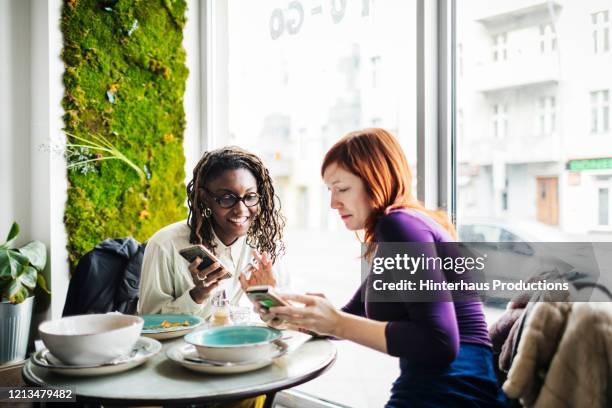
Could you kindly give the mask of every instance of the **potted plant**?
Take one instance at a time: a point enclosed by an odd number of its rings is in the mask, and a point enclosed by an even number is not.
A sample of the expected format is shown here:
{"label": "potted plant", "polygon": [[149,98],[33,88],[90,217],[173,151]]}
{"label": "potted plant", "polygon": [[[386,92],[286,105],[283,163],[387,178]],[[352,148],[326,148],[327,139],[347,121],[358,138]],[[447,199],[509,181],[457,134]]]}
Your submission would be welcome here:
{"label": "potted plant", "polygon": [[47,258],[45,245],[39,241],[33,241],[19,248],[15,248],[13,244],[19,232],[19,227],[17,223],[13,223],[5,243],[0,245],[0,332],[2,336],[0,340],[0,365],[22,360],[26,356],[34,296],[33,291],[37,286],[49,294],[45,279],[42,272],[45,267]]}

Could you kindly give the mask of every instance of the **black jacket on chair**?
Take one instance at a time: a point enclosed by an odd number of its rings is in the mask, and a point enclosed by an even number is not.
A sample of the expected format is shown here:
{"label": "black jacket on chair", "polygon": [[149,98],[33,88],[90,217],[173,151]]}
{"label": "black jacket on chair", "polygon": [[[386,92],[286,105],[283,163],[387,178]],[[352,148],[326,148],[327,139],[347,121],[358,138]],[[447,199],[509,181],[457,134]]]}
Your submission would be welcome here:
{"label": "black jacket on chair", "polygon": [[111,312],[116,311],[127,314],[135,314],[137,305],[141,267],[146,243],[141,244],[131,238],[118,238],[105,240],[81,258],[74,274],[70,281],[66,301],[63,312],[63,316]]}

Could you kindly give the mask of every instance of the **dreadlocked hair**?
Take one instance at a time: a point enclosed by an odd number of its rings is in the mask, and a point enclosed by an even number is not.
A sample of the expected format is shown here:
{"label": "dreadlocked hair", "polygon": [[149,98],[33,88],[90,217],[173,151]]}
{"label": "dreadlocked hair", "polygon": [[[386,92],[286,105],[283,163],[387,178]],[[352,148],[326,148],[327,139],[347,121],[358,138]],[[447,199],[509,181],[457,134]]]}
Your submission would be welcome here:
{"label": "dreadlocked hair", "polygon": [[259,211],[253,220],[247,233],[247,244],[257,249],[260,253],[265,251],[269,253],[273,262],[284,253],[285,248],[282,238],[282,231],[285,225],[285,219],[282,214],[280,202],[275,193],[271,178],[267,169],[257,156],[238,147],[230,146],[206,152],[204,154],[194,169],[192,178],[187,187],[187,193],[189,212],[187,223],[190,228],[190,243],[204,245],[214,252],[216,248],[213,231],[212,218],[206,218],[202,214],[206,206],[200,198],[199,190],[204,187],[206,183],[228,170],[247,169],[255,177],[257,184],[257,191],[260,197],[258,205]]}

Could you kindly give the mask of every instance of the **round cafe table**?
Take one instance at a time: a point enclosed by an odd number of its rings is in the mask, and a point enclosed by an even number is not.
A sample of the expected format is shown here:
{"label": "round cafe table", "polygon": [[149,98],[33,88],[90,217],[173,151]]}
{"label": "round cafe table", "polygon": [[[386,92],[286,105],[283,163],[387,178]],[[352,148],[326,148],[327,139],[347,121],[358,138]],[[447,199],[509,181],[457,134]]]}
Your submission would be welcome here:
{"label": "round cafe table", "polygon": [[117,405],[162,405],[219,402],[243,399],[266,394],[266,406],[271,406],[276,392],[307,382],[319,376],[333,364],[336,358],[336,348],[330,340],[311,340],[277,360],[270,366],[248,373],[225,375],[215,375],[196,372],[187,369],[168,359],[165,353],[173,345],[183,343],[183,338],[178,339],[162,342],[163,350],[141,366],[125,372],[95,377],[70,377],[51,373],[46,369],[34,365],[28,360],[23,368],[22,374],[26,383],[31,386],[62,388],[75,387],[77,402]]}

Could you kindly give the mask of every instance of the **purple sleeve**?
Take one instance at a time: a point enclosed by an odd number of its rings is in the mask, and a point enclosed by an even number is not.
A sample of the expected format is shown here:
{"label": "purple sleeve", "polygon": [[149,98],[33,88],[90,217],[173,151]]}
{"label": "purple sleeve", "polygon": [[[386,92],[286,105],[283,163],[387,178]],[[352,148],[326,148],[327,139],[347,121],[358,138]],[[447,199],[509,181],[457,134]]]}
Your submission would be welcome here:
{"label": "purple sleeve", "polygon": [[[403,303],[405,319],[399,319],[388,323],[385,330],[388,354],[395,356],[408,358],[414,364],[430,366],[446,366],[452,362],[458,353],[459,345],[459,331],[453,302],[419,302]],[[398,211],[382,217],[376,228],[377,242],[412,242],[435,243],[433,229],[421,218],[402,211]],[[427,244],[422,247],[425,256],[436,256],[435,244]],[[439,281],[444,280],[442,271],[433,271],[429,270],[427,278]],[[398,307],[398,304],[389,304],[389,307]]]}
{"label": "purple sleeve", "polygon": [[365,305],[362,300],[361,293],[362,288],[360,287],[353,296],[347,304],[341,308],[342,311],[350,314],[359,316],[364,317],[366,316],[365,309]]}

